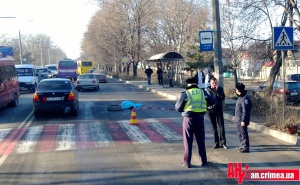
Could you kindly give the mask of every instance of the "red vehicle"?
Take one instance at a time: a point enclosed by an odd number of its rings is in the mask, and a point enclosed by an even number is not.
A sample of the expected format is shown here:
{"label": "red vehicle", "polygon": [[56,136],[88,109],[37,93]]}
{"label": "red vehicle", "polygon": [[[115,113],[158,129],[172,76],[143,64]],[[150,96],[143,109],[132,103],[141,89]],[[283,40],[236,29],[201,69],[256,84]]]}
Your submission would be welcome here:
{"label": "red vehicle", "polygon": [[9,106],[17,106],[19,102],[20,92],[18,77],[14,63],[14,59],[12,58],[0,58],[0,103],[0,107]]}
{"label": "red vehicle", "polygon": [[99,81],[100,84],[102,82],[105,83],[107,82],[106,77],[106,71],[102,70],[96,70],[92,71],[92,75],[93,73],[97,78]]}

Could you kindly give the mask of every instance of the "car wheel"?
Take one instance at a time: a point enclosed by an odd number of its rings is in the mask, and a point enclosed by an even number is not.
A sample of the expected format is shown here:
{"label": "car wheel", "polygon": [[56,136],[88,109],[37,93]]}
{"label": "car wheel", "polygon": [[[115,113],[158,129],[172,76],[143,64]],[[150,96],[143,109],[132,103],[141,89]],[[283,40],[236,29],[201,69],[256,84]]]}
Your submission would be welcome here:
{"label": "car wheel", "polygon": [[41,115],[39,112],[35,111],[34,112],[34,116],[37,118],[39,118]]}
{"label": "car wheel", "polygon": [[71,113],[73,116],[77,116],[78,114],[78,109],[73,109]]}
{"label": "car wheel", "polygon": [[19,102],[18,98],[16,94],[14,94],[13,97],[12,102],[8,105],[11,107],[16,107],[17,106]]}
{"label": "car wheel", "polygon": [[32,88],[30,92],[32,92],[32,93],[36,91],[37,85],[36,83],[33,88]]}

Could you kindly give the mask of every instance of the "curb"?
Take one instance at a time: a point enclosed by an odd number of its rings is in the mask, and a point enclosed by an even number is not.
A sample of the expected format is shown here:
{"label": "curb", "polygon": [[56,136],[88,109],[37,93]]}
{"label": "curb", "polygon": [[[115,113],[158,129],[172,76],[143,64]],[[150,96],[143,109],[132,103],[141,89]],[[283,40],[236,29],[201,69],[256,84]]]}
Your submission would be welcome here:
{"label": "curb", "polygon": [[[250,123],[248,127],[249,128],[270,136],[297,146],[300,146],[300,138],[283,132],[277,130],[271,129],[258,123],[252,122],[250,120]],[[168,98],[172,100],[177,100],[178,98],[177,96],[171,95],[167,93],[146,87],[142,85],[137,85],[133,83],[130,82],[132,81],[125,81],[125,83],[131,84],[139,88],[140,89],[145,89],[149,91],[163,96]],[[231,121],[232,119],[232,115],[227,113],[223,113],[224,117],[224,119]],[[119,81],[122,81],[122,79],[119,79]]]}

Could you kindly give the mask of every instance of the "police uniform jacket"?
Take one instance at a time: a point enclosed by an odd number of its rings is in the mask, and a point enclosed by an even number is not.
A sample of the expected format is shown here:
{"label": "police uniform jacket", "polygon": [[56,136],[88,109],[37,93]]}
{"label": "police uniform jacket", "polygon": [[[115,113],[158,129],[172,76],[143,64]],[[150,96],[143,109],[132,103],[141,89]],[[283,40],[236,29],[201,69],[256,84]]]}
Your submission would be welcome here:
{"label": "police uniform jacket", "polygon": [[235,116],[235,122],[236,124],[240,124],[242,122],[246,122],[244,123],[248,126],[250,122],[251,107],[252,105],[251,100],[247,94],[247,91],[244,91],[239,97],[237,100],[235,108],[235,111],[233,116]]}
{"label": "police uniform jacket", "polygon": [[223,88],[219,86],[217,90],[218,91],[213,90],[211,86],[210,86],[205,89],[206,93],[211,96],[215,99],[215,103],[211,106],[207,106],[209,107],[207,108],[209,112],[222,111],[222,106],[223,108],[222,101],[225,100],[225,95],[224,90]]}
{"label": "police uniform jacket", "polygon": [[[190,89],[196,88],[198,89],[200,88],[196,85],[192,85],[188,87],[187,87],[185,91],[181,92],[180,96],[175,105],[175,110],[181,113],[183,117],[190,117],[202,115],[205,115],[206,111],[206,108],[203,109],[203,112],[197,112],[189,111],[185,110],[186,103],[188,102],[188,96],[186,91]],[[215,102],[214,98],[208,95],[205,90],[200,89],[203,93],[204,97],[204,101],[206,101],[206,105],[209,106],[210,106],[215,103]],[[200,97],[200,94],[199,95]]]}

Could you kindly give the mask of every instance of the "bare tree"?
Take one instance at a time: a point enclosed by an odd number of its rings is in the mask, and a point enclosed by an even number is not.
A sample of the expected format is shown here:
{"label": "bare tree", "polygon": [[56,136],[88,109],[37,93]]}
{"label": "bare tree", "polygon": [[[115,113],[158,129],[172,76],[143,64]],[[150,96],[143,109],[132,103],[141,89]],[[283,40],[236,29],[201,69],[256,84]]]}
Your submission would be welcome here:
{"label": "bare tree", "polygon": [[241,63],[241,59],[246,53],[247,46],[252,42],[252,38],[257,38],[258,34],[256,29],[261,25],[263,21],[260,12],[251,10],[249,9],[245,9],[241,6],[240,2],[236,1],[227,0],[225,4],[220,4],[221,8],[221,15],[222,19],[221,23],[222,31],[223,43],[223,47],[229,48],[229,52],[223,54],[231,59],[231,63],[232,65],[234,78],[236,83],[238,82],[237,71]]}

